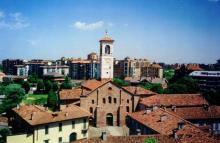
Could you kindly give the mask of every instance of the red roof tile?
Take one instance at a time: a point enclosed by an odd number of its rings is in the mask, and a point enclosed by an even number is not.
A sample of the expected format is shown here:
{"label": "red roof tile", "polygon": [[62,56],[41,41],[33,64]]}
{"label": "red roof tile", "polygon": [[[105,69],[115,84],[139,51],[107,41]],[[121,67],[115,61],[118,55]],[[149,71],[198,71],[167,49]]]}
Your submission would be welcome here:
{"label": "red roof tile", "polygon": [[143,98],[140,100],[140,104],[142,104],[146,106],[152,106],[156,105],[161,106],[173,106],[171,105],[178,106],[201,106],[208,103],[204,98],[202,95],[198,94],[156,94],[158,95],[154,95],[147,97]]}
{"label": "red roof tile", "polygon": [[82,87],[86,88],[90,90],[93,90],[97,88],[110,81],[112,80],[100,80],[100,81],[93,79],[94,80],[89,80],[85,81],[82,85]]}
{"label": "red roof tile", "polygon": [[67,120],[80,118],[85,117],[89,117],[91,114],[87,111],[83,109],[78,106],[73,105],[69,105],[68,107],[61,109],[61,111],[57,112],[52,112],[48,110],[47,111],[44,107],[35,105],[24,105],[18,108],[13,108],[13,111],[18,115],[24,120],[28,123],[33,126],[36,125],[51,123],[61,121]]}
{"label": "red roof tile", "polygon": [[80,99],[81,94],[82,95],[86,95],[85,94],[89,93],[89,91],[85,89],[83,90],[79,88],[75,89],[65,89],[60,91],[59,94],[60,100],[75,99]]}
{"label": "red roof tile", "polygon": [[141,95],[152,95],[157,94],[155,92],[145,89],[141,87],[136,86],[138,87],[134,86],[126,86],[122,87],[122,88],[132,94]]}
{"label": "red roof tile", "polygon": [[208,107],[209,106],[205,107],[191,107],[177,108],[174,110],[170,109],[166,109],[171,112],[172,112],[185,119],[207,119],[220,118],[220,106],[212,106]]}
{"label": "red roof tile", "polygon": [[[172,113],[167,111],[160,108],[158,108],[149,113],[147,113],[144,111],[136,112],[128,114],[129,116],[138,122],[147,127],[150,128],[159,133],[162,135],[169,135],[167,136],[173,135],[173,131],[177,129],[177,131],[178,139],[182,142],[211,142],[213,143],[217,141],[207,133],[205,132],[204,132],[196,126],[180,117]],[[185,123],[184,124],[183,128],[182,128],[178,130],[178,124],[181,122]],[[166,117],[163,122],[160,119],[161,116],[166,116]],[[194,139],[197,138],[197,140]]]}

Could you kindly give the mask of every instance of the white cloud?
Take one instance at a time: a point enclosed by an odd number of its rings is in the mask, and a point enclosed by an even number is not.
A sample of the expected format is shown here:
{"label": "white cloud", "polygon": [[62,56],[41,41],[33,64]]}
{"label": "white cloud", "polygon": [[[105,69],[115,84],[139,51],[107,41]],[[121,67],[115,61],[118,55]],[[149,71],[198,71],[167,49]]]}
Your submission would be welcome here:
{"label": "white cloud", "polygon": [[94,30],[100,28],[102,28],[104,26],[104,22],[103,21],[99,21],[92,23],[87,23],[78,21],[74,23],[73,26],[74,27],[77,29],[82,30]]}
{"label": "white cloud", "polygon": [[114,24],[110,22],[107,24],[109,27],[113,27],[114,25]]}
{"label": "white cloud", "polygon": [[4,12],[0,11],[0,28],[5,28],[13,30],[21,29],[29,26],[31,24],[27,22],[27,18],[23,17],[22,13],[16,12],[17,13],[12,13],[7,16],[5,16]]}

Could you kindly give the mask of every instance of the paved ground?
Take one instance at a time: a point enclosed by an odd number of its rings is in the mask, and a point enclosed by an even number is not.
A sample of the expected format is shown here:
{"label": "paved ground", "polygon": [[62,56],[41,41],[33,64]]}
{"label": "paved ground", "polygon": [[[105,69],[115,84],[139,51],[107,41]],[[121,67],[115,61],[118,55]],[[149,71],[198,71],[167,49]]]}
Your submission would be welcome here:
{"label": "paved ground", "polygon": [[90,125],[88,132],[89,138],[96,137],[100,137],[103,131],[105,131],[108,135],[117,136],[125,136],[129,135],[129,129],[125,126],[121,127],[115,126],[110,126],[99,128],[91,127]]}

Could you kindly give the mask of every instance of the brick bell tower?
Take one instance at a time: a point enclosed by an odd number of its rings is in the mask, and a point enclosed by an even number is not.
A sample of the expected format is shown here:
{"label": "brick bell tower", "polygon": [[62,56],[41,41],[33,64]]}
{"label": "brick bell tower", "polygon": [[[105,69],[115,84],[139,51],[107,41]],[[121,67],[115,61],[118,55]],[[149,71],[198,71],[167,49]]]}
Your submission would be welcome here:
{"label": "brick bell tower", "polygon": [[104,79],[113,79],[113,59],[114,61],[113,54],[113,45],[114,41],[110,36],[109,38],[107,30],[104,38],[103,36],[103,38],[99,40],[100,44],[100,63],[101,61],[100,66],[101,64],[100,68],[101,72],[100,76],[101,80]]}

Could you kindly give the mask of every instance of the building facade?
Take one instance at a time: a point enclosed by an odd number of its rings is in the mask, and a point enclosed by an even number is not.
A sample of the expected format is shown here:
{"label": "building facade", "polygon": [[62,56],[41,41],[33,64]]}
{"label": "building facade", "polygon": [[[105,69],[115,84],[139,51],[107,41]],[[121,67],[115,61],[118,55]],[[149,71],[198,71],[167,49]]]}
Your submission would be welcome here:
{"label": "building facade", "polygon": [[13,143],[17,142],[22,143],[59,143],[75,141],[75,140],[87,138],[88,136],[87,129],[88,131],[88,118],[90,115],[89,113],[77,106],[72,105],[68,107],[62,109],[58,112],[52,112],[47,110],[49,109],[40,106],[32,105],[23,105],[25,106],[18,107],[13,109],[13,116],[11,121],[13,126],[14,134],[7,136],[7,143]]}
{"label": "building facade", "polygon": [[6,75],[16,75],[17,73],[17,71],[15,65],[22,65],[23,64],[23,60],[19,59],[6,59],[2,61],[3,71]]}
{"label": "building facade", "polygon": [[113,74],[114,69],[113,64],[113,46],[114,40],[110,38],[107,34],[106,32],[106,36],[99,41],[100,43],[100,65],[101,71],[100,69],[101,74],[100,72],[101,76],[100,74],[101,79],[113,79],[113,76],[114,72]]}

